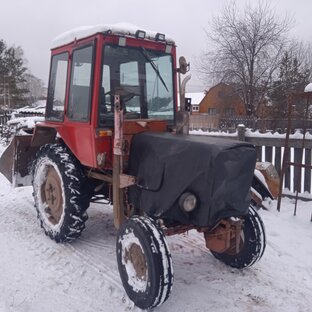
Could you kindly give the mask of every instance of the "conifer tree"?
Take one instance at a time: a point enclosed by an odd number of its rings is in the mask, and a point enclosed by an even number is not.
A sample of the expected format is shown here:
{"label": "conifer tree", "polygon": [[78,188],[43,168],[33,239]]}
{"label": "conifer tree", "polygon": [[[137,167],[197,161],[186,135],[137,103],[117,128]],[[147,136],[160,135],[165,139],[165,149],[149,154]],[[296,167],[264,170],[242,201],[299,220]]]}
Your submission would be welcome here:
{"label": "conifer tree", "polygon": [[272,117],[278,118],[287,117],[287,98],[290,93],[299,92],[303,92],[304,88],[309,82],[309,77],[310,73],[308,69],[304,68],[298,57],[293,54],[292,51],[286,51],[284,54],[280,63],[278,77],[272,84],[272,88],[270,93],[270,97],[272,101],[274,109]]}
{"label": "conifer tree", "polygon": [[25,61],[23,56],[23,52],[22,48],[18,47],[7,47],[6,43],[2,40],[0,40],[0,105],[4,108],[8,108],[10,109],[24,105],[24,99],[28,91],[24,86],[23,82],[25,81],[25,74],[27,69],[25,65]]}

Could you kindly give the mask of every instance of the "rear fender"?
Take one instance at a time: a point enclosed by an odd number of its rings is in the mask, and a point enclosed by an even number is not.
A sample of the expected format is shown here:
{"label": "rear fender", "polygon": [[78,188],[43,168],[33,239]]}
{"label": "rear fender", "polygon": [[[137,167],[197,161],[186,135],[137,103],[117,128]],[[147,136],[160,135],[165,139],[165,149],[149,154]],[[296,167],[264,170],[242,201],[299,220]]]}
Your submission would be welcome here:
{"label": "rear fender", "polygon": [[268,197],[275,200],[278,196],[279,191],[280,179],[278,174],[273,164],[268,162],[258,162],[257,161],[252,184],[252,189],[254,189],[257,193],[261,195],[262,199]]}

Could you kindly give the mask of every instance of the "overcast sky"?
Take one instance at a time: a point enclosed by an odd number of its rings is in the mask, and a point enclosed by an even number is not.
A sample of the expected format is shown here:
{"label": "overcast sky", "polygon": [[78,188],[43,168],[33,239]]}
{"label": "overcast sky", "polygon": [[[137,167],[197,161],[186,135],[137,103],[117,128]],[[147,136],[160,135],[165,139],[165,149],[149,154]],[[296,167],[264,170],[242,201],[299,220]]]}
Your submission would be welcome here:
{"label": "overcast sky", "polygon": [[[72,28],[88,25],[103,24],[109,24],[121,22],[125,22],[137,25],[144,29],[165,33],[174,38],[178,48],[178,56],[184,55],[192,64],[195,58],[200,56],[206,45],[206,40],[203,28],[207,29],[211,16],[217,14],[227,2],[226,0],[162,0],[152,1],[144,0],[54,0],[50,1],[40,0],[1,0],[0,21],[0,38],[5,40],[8,45],[16,44],[22,47],[30,69],[33,74],[47,83],[48,77],[50,50],[51,41],[58,35]],[[268,1],[278,14],[285,15],[286,11],[296,22],[293,32],[299,39],[311,40],[312,20],[311,16],[312,8],[312,0],[273,0]],[[193,69],[190,91],[203,91],[203,87],[197,78]],[[244,0],[237,0],[238,4],[244,4]]]}

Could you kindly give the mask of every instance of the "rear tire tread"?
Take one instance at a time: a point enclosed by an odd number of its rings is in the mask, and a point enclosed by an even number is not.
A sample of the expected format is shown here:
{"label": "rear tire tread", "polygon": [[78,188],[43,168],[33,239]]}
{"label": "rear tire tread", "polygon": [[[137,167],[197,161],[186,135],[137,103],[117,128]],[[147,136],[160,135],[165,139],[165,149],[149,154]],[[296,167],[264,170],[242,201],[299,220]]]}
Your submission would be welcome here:
{"label": "rear tire tread", "polygon": [[[34,190],[33,194],[35,203],[35,207],[37,211],[37,216],[46,235],[57,242],[68,242],[72,241],[80,236],[85,227],[85,222],[88,218],[86,211],[89,205],[89,199],[85,191],[86,189],[85,185],[86,179],[80,163],[65,145],[59,144],[47,144],[42,146],[38,152],[33,167],[33,186]],[[40,207],[42,204],[38,195],[38,187],[41,186],[36,184],[36,175],[38,174],[38,170],[42,170],[42,163],[43,159],[47,160],[59,170],[62,182],[65,187],[63,187],[63,192],[65,196],[64,201],[64,217],[61,224],[56,229],[48,223],[42,214]]]}

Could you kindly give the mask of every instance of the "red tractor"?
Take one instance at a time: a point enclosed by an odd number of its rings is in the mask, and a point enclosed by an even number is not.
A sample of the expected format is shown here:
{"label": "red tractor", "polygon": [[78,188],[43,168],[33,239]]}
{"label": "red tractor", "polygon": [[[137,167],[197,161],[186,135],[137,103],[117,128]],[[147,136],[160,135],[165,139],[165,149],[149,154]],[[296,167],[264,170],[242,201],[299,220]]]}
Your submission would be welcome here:
{"label": "red tractor", "polygon": [[[149,32],[127,25],[105,25],[74,30],[58,37],[52,49],[50,73],[45,121],[38,124],[30,135],[16,136],[2,156],[0,164],[2,172],[17,186],[32,184],[35,205],[42,229],[49,237],[57,242],[68,242],[78,238],[85,227],[89,203],[100,198],[105,198],[113,204],[114,222],[117,229],[117,261],[122,282],[129,297],[138,306],[143,309],[155,307],[166,301],[171,291],[173,280],[172,260],[165,236],[182,233],[194,229],[204,234],[207,247],[216,258],[235,268],[243,268],[251,265],[261,258],[265,247],[265,235],[262,221],[251,205],[249,192],[253,177],[256,159],[255,148],[246,142],[184,135],[188,112],[178,110],[178,75],[185,74],[187,65],[182,57],[177,69],[176,48],[173,40],[160,33]],[[184,90],[182,86],[181,91],[182,104]]]}

